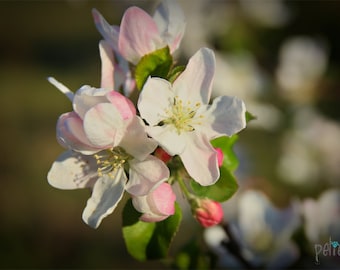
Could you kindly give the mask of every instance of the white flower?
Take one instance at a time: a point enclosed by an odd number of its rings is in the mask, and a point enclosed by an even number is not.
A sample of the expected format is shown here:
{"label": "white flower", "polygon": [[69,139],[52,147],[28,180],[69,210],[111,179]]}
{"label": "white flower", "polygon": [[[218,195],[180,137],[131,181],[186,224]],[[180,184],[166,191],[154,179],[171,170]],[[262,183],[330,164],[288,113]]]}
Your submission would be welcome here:
{"label": "white flower", "polygon": [[[48,174],[48,181],[54,187],[62,189],[74,189],[88,187],[92,188],[92,196],[88,201],[83,213],[83,220],[92,227],[97,228],[100,224],[103,218],[112,213],[123,195],[125,190],[135,196],[142,196],[146,195],[169,177],[169,170],[163,162],[150,154],[157,146],[154,140],[147,137],[143,121],[136,115],[136,111],[130,100],[117,92],[84,86],[77,91],[72,100],[74,111],[60,116],[57,125],[57,133],[58,141],[69,150],[58,157],[52,166]],[[129,180],[125,173],[126,169],[129,173]]]}
{"label": "white flower", "polygon": [[241,130],[246,126],[245,113],[245,106],[243,102],[236,97],[222,96],[215,98],[212,104],[209,104],[211,93],[212,84],[215,68],[215,60],[213,52],[210,49],[202,48],[190,59],[186,68],[180,76],[172,84],[165,80],[160,78],[149,78],[142,89],[138,102],[138,108],[142,117],[147,121],[150,126],[147,130],[148,134],[153,138],[171,155],[179,155],[186,169],[191,177],[203,186],[215,184],[219,177],[219,170],[216,152],[209,141],[220,136],[230,136]]}

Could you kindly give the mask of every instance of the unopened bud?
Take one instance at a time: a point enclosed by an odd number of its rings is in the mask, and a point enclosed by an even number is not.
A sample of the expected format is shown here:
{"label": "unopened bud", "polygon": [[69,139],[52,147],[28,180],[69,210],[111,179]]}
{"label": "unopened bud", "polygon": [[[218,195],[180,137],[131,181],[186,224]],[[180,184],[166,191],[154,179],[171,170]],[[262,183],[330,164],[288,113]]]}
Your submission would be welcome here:
{"label": "unopened bud", "polygon": [[163,148],[159,147],[155,150],[155,151],[154,155],[165,163],[166,163],[173,157],[169,155]]}
{"label": "unopened bud", "polygon": [[221,149],[219,148],[215,148],[215,150],[217,153],[218,166],[221,167],[223,163],[224,155]]}
{"label": "unopened bud", "polygon": [[218,224],[222,221],[223,217],[223,210],[221,204],[215,201],[214,201],[207,199],[203,199],[198,202],[198,206],[194,211],[195,218],[197,219],[200,224],[204,227],[210,227]]}

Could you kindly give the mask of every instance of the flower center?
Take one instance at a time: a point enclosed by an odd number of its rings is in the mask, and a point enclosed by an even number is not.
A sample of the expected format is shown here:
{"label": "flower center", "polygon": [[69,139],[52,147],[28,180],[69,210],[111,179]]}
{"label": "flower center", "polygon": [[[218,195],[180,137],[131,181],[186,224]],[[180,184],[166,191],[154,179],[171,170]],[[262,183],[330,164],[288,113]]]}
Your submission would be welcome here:
{"label": "flower center", "polygon": [[104,150],[94,155],[94,156],[97,161],[97,163],[98,167],[97,172],[99,176],[103,176],[103,174],[110,174],[111,172],[123,167],[125,167],[124,166],[128,160],[132,158],[123,148],[119,147],[114,147],[116,148],[108,149]]}
{"label": "flower center", "polygon": [[194,105],[192,105],[189,100],[185,105],[178,97],[175,97],[173,104],[170,109],[165,111],[167,118],[163,120],[163,124],[168,124],[173,125],[176,129],[177,133],[195,131],[194,125],[198,125],[201,124],[200,119],[202,119],[203,115],[196,116],[197,109],[202,105],[199,102]]}

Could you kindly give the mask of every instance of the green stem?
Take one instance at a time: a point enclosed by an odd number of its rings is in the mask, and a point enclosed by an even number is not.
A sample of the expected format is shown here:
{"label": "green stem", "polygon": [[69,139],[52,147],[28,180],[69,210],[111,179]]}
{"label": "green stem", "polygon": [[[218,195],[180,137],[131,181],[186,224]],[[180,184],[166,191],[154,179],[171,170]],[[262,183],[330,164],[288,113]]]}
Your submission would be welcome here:
{"label": "green stem", "polygon": [[187,187],[184,182],[182,178],[177,176],[176,178],[178,183],[179,183],[180,186],[182,191],[186,197],[187,197],[188,201],[192,201],[194,198],[194,196],[188,191]]}

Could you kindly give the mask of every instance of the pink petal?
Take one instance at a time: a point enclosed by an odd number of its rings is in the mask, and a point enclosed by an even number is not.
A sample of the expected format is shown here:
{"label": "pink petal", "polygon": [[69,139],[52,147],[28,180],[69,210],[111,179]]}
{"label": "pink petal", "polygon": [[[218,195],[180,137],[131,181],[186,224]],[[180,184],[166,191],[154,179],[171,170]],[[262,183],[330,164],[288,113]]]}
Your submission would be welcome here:
{"label": "pink petal", "polygon": [[117,108],[121,115],[124,120],[127,119],[129,119],[135,116],[136,114],[136,109],[134,105],[131,100],[127,98],[118,92],[114,91],[110,91],[106,96],[109,101]]}
{"label": "pink petal", "polygon": [[192,178],[202,186],[208,186],[214,184],[218,179],[220,175],[217,158],[217,153],[211,145],[209,141],[205,136],[201,136],[196,134],[192,132],[190,138],[188,138],[185,150],[180,155],[181,159],[187,171]]}
{"label": "pink petal", "polygon": [[155,157],[151,155],[143,161],[139,161],[134,159],[129,161],[130,169],[129,173],[130,177],[129,176],[129,181],[126,186],[126,190],[131,194],[135,196],[143,196],[147,194],[169,178],[170,173],[168,167],[160,160]]}
{"label": "pink petal", "polygon": [[133,64],[137,64],[142,56],[161,48],[167,46],[162,41],[156,24],[152,18],[146,12],[141,9],[137,7],[131,7],[127,9],[123,16],[120,27],[120,31],[118,43],[119,51],[124,58]]}
{"label": "pink petal", "polygon": [[105,96],[108,91],[108,90],[101,88],[95,88],[88,85],[84,85],[79,89],[76,92],[74,96],[73,103],[73,110],[83,119],[86,112],[91,108],[97,104],[105,102],[107,102],[107,98]]}
{"label": "pink petal", "polygon": [[176,212],[175,211],[174,203],[176,199],[176,196],[172,189],[171,185],[167,183],[163,183],[155,189],[149,196],[150,200],[149,201],[152,206],[152,210],[153,208],[156,214],[169,216],[167,215],[172,215]]}
{"label": "pink petal", "polygon": [[208,104],[210,99],[212,87],[212,83],[215,70],[215,57],[213,51],[207,48],[202,48],[194,54],[190,59],[185,69],[175,81],[173,84],[173,90],[177,96],[184,101],[191,101],[192,104],[199,102],[204,104]]}
{"label": "pink petal", "polygon": [[173,215],[175,212],[175,204],[176,196],[173,191],[171,187],[168,183],[163,183],[154,190],[148,194],[144,196],[134,196],[132,200],[133,206],[134,204],[135,209],[143,214],[139,219],[145,222],[158,222],[165,219],[170,215]]}
{"label": "pink petal", "polygon": [[57,138],[59,143],[63,146],[72,150],[80,152],[84,154],[92,154],[99,151],[100,148],[93,146],[89,140],[88,140],[84,131],[82,119],[74,112],[70,112],[61,115],[58,120],[57,125]]}
{"label": "pink petal", "polygon": [[108,90],[114,90],[114,57],[112,49],[106,41],[102,40],[99,44],[100,55],[101,59],[101,88],[104,88]]}
{"label": "pink petal", "polygon": [[123,122],[122,118],[118,110],[110,103],[102,103],[95,106],[89,110],[86,114],[84,118],[84,129],[86,136],[92,144],[98,147],[107,148],[113,147],[118,145],[123,136],[125,132],[125,126]]}

